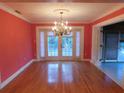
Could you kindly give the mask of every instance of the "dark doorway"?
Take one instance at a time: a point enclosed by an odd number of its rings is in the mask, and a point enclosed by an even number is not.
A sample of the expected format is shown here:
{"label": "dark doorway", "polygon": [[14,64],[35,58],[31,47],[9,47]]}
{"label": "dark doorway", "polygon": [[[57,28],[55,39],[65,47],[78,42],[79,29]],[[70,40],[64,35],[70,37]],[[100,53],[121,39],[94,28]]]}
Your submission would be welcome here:
{"label": "dark doorway", "polygon": [[124,62],[124,22],[119,22],[121,23],[118,23],[111,25],[103,27],[103,46],[102,53],[103,51],[102,55],[102,58],[104,62],[112,62],[110,61],[115,62]]}

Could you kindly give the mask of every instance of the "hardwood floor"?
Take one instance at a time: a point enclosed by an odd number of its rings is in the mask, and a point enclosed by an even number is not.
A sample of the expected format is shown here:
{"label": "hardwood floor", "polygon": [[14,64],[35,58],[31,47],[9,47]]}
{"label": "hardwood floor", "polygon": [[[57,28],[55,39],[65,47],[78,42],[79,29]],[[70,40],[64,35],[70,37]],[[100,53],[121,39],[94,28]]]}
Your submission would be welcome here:
{"label": "hardwood floor", "polygon": [[35,63],[34,63],[26,70],[13,81],[0,92],[3,93],[124,93],[124,90],[114,82],[107,76],[99,70],[93,65],[88,62],[37,62]]}

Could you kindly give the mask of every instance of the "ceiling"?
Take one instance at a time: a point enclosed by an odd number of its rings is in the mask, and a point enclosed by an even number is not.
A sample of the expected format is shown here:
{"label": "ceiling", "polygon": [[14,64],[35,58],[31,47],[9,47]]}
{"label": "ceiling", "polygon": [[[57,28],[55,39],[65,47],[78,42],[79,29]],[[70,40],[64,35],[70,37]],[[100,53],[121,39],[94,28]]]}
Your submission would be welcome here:
{"label": "ceiling", "polygon": [[85,2],[90,3],[113,3],[117,2],[115,3],[119,2],[117,3],[124,2],[124,0],[2,0],[0,1],[7,2],[76,2],[85,3],[83,2],[87,3]]}
{"label": "ceiling", "polygon": [[109,14],[109,13],[121,8],[124,7],[124,3],[6,3],[8,2],[4,3],[7,4],[7,5],[15,10],[18,10],[24,17],[28,19],[33,23],[51,22],[52,22],[56,20],[58,20],[59,16],[60,16],[58,12],[54,12],[55,9],[67,9],[70,11],[64,14],[64,19],[68,20],[72,22],[81,22],[86,23],[91,22],[107,14]]}

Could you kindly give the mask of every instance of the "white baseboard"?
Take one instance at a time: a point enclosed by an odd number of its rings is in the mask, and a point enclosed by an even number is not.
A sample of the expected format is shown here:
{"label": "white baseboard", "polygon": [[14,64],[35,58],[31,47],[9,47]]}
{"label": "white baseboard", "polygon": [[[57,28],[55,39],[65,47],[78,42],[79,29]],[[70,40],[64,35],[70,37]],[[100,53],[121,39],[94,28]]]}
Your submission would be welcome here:
{"label": "white baseboard", "polygon": [[21,73],[28,67],[33,63],[33,60],[30,61],[25,65],[22,67],[12,75],[7,79],[4,81],[0,83],[0,89],[4,88],[7,84],[8,84]]}
{"label": "white baseboard", "polygon": [[[51,59],[53,60],[43,59],[33,59],[34,62],[47,61],[57,61],[59,60],[58,59],[57,60]],[[80,60],[79,61],[87,61],[91,62],[91,59],[82,59]],[[77,61],[79,60],[65,60],[66,61]],[[60,60],[59,61],[63,61],[64,61],[64,60]]]}

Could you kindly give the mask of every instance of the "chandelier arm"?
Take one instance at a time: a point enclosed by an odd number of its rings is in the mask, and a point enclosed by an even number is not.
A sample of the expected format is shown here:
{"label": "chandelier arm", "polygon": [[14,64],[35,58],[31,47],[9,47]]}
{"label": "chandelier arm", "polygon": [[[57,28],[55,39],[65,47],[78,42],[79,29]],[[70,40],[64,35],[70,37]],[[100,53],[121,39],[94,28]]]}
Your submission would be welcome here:
{"label": "chandelier arm", "polygon": [[61,11],[60,13],[61,17],[60,18],[62,22],[63,19],[63,12]]}
{"label": "chandelier arm", "polygon": [[68,35],[71,33],[71,27],[68,26],[67,24],[68,24],[66,20],[64,23],[63,17],[63,13],[65,12],[61,11],[60,12],[60,21],[54,23],[53,31],[55,35],[55,36],[59,36]]}

